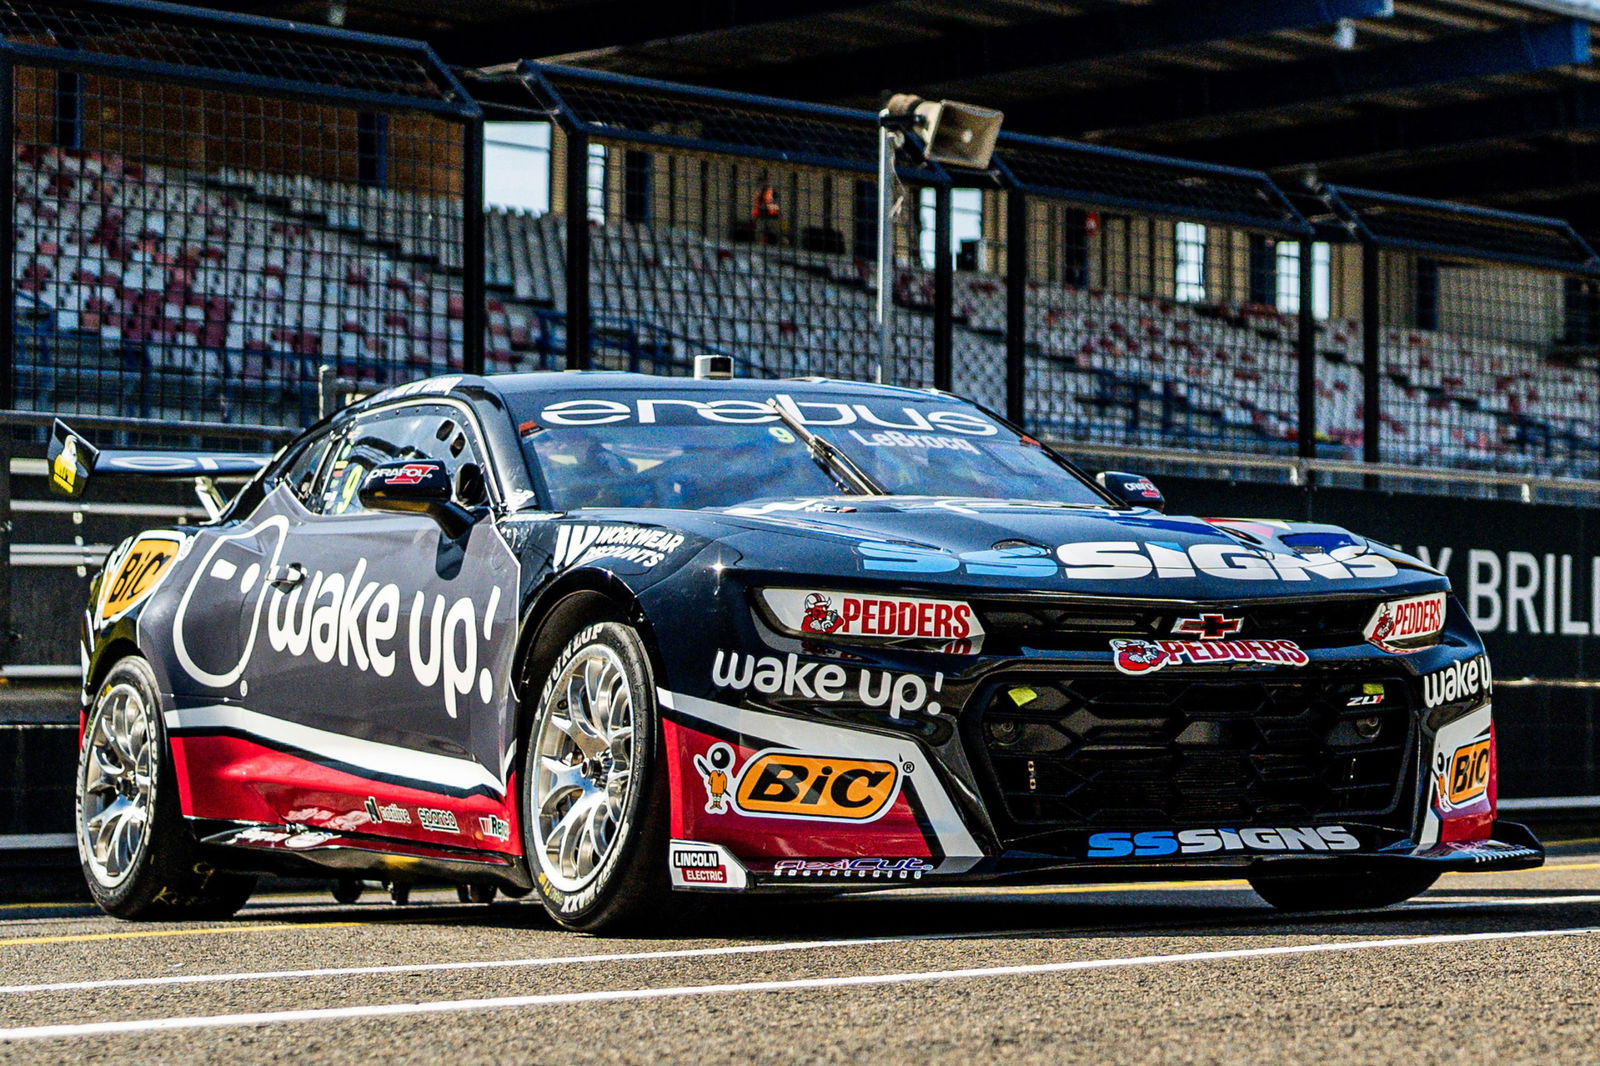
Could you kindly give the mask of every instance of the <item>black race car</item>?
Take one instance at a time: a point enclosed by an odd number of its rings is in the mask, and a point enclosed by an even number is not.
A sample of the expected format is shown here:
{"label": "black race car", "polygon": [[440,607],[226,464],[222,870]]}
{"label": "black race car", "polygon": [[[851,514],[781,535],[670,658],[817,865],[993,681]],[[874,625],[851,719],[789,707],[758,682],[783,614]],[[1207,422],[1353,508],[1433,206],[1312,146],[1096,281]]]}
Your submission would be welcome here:
{"label": "black race car", "polygon": [[[652,918],[669,888],[709,892],[867,888],[1006,878],[1049,881],[1239,875],[1280,908],[1373,907],[1412,897],[1445,870],[1535,867],[1543,851],[1526,828],[1497,820],[1490,670],[1480,640],[1441,574],[1413,558],[1330,525],[1170,517],[1148,479],[1116,473],[1096,479],[982,409],[947,394],[822,380],[702,380],[591,373],[437,378],[386,391],[317,424],[256,473],[208,525],[142,532],[111,554],[86,611],[78,835],[87,882],[103,909],[125,918],[226,915],[245,901],[257,872],[322,870],[347,879],[455,882],[469,898],[534,891],[559,923],[585,930]],[[59,426],[50,457],[57,487],[75,493],[96,474],[234,475],[260,464],[234,455],[106,453]]]}

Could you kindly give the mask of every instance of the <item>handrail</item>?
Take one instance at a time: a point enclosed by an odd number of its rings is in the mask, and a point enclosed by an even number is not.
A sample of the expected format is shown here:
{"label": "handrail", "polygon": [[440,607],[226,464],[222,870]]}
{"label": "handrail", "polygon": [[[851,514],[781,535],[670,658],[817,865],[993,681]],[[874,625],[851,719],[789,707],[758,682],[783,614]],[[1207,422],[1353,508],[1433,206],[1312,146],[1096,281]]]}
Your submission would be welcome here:
{"label": "handrail", "polygon": [[1050,446],[1070,456],[1086,455],[1121,460],[1132,458],[1192,465],[1227,466],[1279,471],[1287,474],[1290,484],[1307,485],[1311,473],[1324,473],[1396,478],[1438,482],[1473,483],[1520,488],[1524,502],[1531,502],[1533,488],[1600,495],[1600,481],[1593,480],[1460,469],[1423,467],[1344,460],[1215,451],[1195,452],[1153,447],[1085,444],[1064,439],[1046,437]]}
{"label": "handrail", "polygon": [[79,428],[171,434],[189,434],[274,442],[286,442],[299,435],[301,429],[242,423],[220,423],[184,420],[150,419],[70,413],[59,415],[55,413],[8,409],[0,409],[0,426],[50,427],[59,416]]}

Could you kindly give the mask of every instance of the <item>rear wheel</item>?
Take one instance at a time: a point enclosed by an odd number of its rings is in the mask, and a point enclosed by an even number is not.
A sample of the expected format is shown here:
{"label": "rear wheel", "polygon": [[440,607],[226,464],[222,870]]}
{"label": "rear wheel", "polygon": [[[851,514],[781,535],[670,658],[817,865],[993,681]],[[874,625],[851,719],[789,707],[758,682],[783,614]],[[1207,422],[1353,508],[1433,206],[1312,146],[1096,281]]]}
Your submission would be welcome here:
{"label": "rear wheel", "polygon": [[1374,909],[1400,903],[1424,892],[1438,879],[1438,873],[1430,870],[1374,870],[1324,876],[1308,875],[1277,877],[1259,876],[1248,879],[1252,889],[1264,900],[1279,910],[1294,912],[1325,910],[1359,910]]}
{"label": "rear wheel", "polygon": [[153,672],[143,657],[129,656],[115,663],[98,689],[86,723],[76,781],[76,834],[82,868],[93,899],[108,913],[124,919],[215,919],[230,916],[246,903],[254,884],[254,878],[216,871],[202,856],[182,817]]}
{"label": "rear wheel", "polygon": [[571,636],[552,665],[534,714],[524,754],[524,842],[542,903],[557,922],[570,928],[597,932],[639,922],[669,891],[666,869],[667,807],[665,777],[658,766],[660,727],[646,650],[636,631],[619,620],[593,620]]}

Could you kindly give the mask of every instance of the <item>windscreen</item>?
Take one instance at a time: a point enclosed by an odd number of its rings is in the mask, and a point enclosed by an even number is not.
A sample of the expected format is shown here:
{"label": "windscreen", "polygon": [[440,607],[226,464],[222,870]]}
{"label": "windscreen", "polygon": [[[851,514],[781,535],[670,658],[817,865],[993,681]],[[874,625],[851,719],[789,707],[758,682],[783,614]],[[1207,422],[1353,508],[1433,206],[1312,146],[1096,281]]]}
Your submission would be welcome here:
{"label": "windscreen", "polygon": [[527,392],[508,396],[527,460],[557,510],[597,507],[693,508],[732,506],[758,499],[835,495],[852,491],[849,477],[806,445],[803,435],[810,432],[833,446],[885,493],[1104,505],[1106,499],[1050,452],[967,404],[913,394],[821,394],[775,389],[770,398],[782,406],[785,418],[771,410],[768,397],[741,388],[724,396],[699,388],[692,390],[662,389],[644,397],[615,392],[588,394]]}

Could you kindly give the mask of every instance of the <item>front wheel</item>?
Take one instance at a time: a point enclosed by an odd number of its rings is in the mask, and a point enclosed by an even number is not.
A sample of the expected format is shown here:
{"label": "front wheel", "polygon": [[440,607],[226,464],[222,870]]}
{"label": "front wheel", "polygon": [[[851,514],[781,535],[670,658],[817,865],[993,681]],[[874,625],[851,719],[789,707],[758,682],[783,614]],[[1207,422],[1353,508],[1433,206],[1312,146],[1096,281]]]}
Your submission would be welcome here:
{"label": "front wheel", "polygon": [[1250,887],[1264,900],[1279,910],[1294,912],[1329,910],[1369,910],[1400,903],[1424,892],[1438,879],[1438,873],[1430,870],[1383,870],[1379,869],[1346,874],[1281,876],[1277,877],[1262,875],[1249,878]]}
{"label": "front wheel", "polygon": [[657,769],[660,729],[647,653],[636,631],[618,620],[602,620],[583,626],[565,645],[547,675],[524,749],[524,842],[542,903],[558,924],[582,931],[601,931],[639,922],[669,891],[666,869],[667,805],[665,775]]}
{"label": "front wheel", "polygon": [[82,868],[93,899],[108,913],[123,919],[216,919],[230,916],[246,903],[254,884],[253,877],[218,872],[202,859],[181,815],[153,671],[143,658],[128,655],[113,666],[99,688],[87,719],[76,779],[76,835]]}

